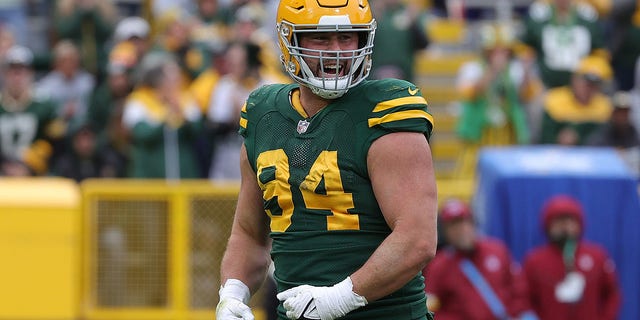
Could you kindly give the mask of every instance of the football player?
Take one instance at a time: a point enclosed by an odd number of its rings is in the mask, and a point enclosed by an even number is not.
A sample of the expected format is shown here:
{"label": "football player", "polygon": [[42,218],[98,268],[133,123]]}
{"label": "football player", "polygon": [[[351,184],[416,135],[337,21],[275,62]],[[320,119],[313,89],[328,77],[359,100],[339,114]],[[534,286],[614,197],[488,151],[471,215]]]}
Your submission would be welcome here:
{"label": "football player", "polygon": [[240,133],[245,138],[241,153],[241,185],[233,227],[221,268],[220,300],[216,311],[217,319],[254,319],[247,302],[263,281],[270,258],[274,261],[279,301],[278,316],[283,319],[432,319],[425,305],[424,285],[421,270],[436,253],[436,187],[429,142],[433,121],[418,87],[406,81],[394,79],[368,81],[376,26],[368,0],[280,0],[277,17],[277,28],[283,66],[296,83],[264,86],[251,94],[241,112]]}

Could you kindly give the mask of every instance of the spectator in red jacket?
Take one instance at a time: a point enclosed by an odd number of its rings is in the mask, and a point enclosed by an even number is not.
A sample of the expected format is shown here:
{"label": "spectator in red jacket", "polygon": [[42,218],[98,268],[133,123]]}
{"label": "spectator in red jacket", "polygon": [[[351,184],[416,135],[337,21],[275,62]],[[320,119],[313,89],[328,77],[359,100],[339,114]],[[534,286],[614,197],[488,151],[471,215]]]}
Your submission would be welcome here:
{"label": "spectator in red jacket", "polygon": [[549,320],[561,319],[602,320],[614,320],[618,316],[621,300],[621,295],[614,264],[602,247],[585,241],[581,237],[584,227],[583,209],[577,199],[564,195],[558,195],[551,198],[545,205],[542,211],[543,224],[549,243],[533,250],[527,256],[524,263],[524,269],[530,292],[530,304],[540,319]]}
{"label": "spectator in red jacket", "polygon": [[483,320],[506,319],[535,319],[533,313],[529,311],[526,295],[526,282],[518,265],[513,261],[507,248],[500,240],[477,236],[472,212],[467,204],[456,199],[445,202],[440,212],[440,222],[448,246],[440,250],[424,271],[429,310],[435,312],[437,320]]}

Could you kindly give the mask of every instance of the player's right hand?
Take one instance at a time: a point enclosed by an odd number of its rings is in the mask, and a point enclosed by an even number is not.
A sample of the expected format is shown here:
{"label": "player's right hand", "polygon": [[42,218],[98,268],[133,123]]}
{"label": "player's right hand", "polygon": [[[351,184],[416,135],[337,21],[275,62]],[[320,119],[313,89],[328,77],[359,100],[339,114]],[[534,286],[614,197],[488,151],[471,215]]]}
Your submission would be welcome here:
{"label": "player's right hand", "polygon": [[216,308],[216,320],[254,320],[254,317],[248,304],[250,293],[249,289],[242,281],[235,279],[228,279],[219,291],[220,300]]}
{"label": "player's right hand", "polygon": [[249,306],[237,299],[233,298],[225,298],[221,299],[217,306],[216,311],[216,320],[236,320],[240,319],[247,320],[254,320],[254,317]]}

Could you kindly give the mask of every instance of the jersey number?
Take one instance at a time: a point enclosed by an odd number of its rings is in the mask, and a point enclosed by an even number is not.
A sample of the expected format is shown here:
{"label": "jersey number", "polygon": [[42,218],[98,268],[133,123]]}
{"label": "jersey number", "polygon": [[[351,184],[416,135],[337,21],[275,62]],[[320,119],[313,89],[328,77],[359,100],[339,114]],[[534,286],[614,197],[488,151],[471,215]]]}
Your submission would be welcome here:
{"label": "jersey number", "polygon": [[[322,151],[311,167],[309,173],[299,187],[301,191],[305,207],[309,209],[324,210],[330,210],[333,215],[327,216],[327,230],[359,230],[359,215],[348,213],[348,209],[354,208],[352,193],[345,193],[338,166],[337,151]],[[289,228],[294,210],[294,203],[289,182],[290,175],[288,157],[282,149],[263,152],[259,155],[257,161],[258,172],[257,173],[259,185],[263,191],[263,197],[267,202],[277,196],[277,202],[282,211],[281,215],[275,215],[269,210],[265,210],[271,219],[271,232],[284,232]],[[275,169],[275,178],[263,183],[259,178],[267,169],[271,170]],[[314,192],[323,180],[326,194],[321,194]]]}
{"label": "jersey number", "polygon": [[31,144],[36,136],[37,126],[37,120],[32,114],[18,114],[12,117],[0,117],[0,150],[2,151],[3,155],[11,159],[20,158],[20,156]]}

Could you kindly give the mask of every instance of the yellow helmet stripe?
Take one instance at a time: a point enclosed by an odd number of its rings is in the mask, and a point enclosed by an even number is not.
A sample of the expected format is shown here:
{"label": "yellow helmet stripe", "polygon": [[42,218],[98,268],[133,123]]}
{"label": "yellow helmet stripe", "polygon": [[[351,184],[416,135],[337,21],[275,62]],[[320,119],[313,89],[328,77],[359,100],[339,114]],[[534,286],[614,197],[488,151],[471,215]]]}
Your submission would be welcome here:
{"label": "yellow helmet stripe", "polygon": [[248,120],[244,118],[240,118],[239,123],[240,126],[245,129],[247,128]]}
{"label": "yellow helmet stripe", "polygon": [[377,104],[373,111],[374,112],[378,112],[403,105],[417,104],[421,104],[426,105],[427,103],[424,97],[420,96],[411,96],[409,97],[405,97],[384,101]]}
{"label": "yellow helmet stripe", "polygon": [[383,116],[379,118],[372,118],[368,119],[368,126],[371,127],[384,123],[409,119],[425,119],[430,122],[434,126],[434,120],[431,114],[421,110],[408,110],[406,111],[401,111],[388,114]]}

